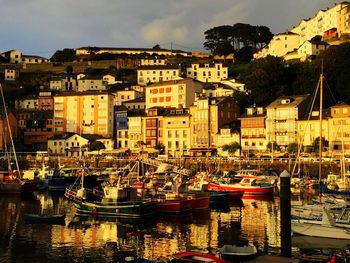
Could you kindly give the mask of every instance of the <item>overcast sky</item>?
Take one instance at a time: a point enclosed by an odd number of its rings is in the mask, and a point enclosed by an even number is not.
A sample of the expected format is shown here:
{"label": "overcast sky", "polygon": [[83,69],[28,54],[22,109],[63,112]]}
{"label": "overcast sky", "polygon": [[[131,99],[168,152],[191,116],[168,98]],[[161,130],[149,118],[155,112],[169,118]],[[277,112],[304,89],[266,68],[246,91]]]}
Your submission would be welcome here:
{"label": "overcast sky", "polygon": [[276,34],[291,28],[299,23],[301,19],[313,17],[319,9],[326,9],[341,1],[313,0],[0,0],[0,53],[12,49],[18,49],[27,55],[37,55],[50,58],[55,51],[65,48],[76,48],[84,46],[150,48],[157,44],[164,48],[171,48],[171,42],[174,49],[191,50],[203,50],[204,32],[213,27],[223,25],[232,25],[239,22],[255,25],[263,25],[269,27],[272,33]]}

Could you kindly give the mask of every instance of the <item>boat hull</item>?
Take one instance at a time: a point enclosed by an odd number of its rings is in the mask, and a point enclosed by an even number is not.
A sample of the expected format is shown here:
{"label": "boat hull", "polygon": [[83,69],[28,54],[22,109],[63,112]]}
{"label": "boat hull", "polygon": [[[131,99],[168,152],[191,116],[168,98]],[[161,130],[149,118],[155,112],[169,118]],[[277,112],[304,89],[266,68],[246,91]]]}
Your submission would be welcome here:
{"label": "boat hull", "polygon": [[232,261],[225,260],[210,254],[208,254],[197,252],[193,252],[189,251],[187,252],[183,252],[177,253],[173,255],[173,258],[179,260],[183,260],[183,262],[200,262],[225,263],[229,263]]}
{"label": "boat hull", "polygon": [[87,202],[80,200],[74,199],[73,202],[76,208],[78,213],[95,215],[104,216],[109,216],[131,218],[137,218],[151,216],[155,214],[156,210],[156,203],[149,201],[139,201],[117,202],[112,202],[104,203],[103,201],[100,203],[93,203]]}
{"label": "boat hull", "polygon": [[304,223],[296,222],[292,222],[292,232],[295,233],[302,235],[317,237],[327,238],[346,239],[350,239],[350,230],[348,229],[343,228],[339,227],[326,226],[315,224],[311,224],[303,222]]}
{"label": "boat hull", "polygon": [[162,213],[181,213],[190,212],[192,209],[193,203],[192,205],[192,200],[181,198],[182,199],[164,200],[157,200],[157,205],[156,203],[157,211],[157,212]]}
{"label": "boat hull", "polygon": [[244,191],[244,196],[251,195],[272,195],[274,192],[274,186],[272,185],[265,185],[267,186],[261,185],[253,186],[243,185],[239,183],[235,184],[214,184],[212,183],[208,185],[208,189],[210,190],[221,191],[233,192],[238,191]]}

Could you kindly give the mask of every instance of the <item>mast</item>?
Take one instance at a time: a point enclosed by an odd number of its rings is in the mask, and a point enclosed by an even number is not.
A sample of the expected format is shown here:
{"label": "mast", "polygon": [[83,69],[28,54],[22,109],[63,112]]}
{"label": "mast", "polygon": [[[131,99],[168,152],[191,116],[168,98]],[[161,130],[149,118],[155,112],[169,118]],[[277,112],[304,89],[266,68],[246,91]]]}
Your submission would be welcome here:
{"label": "mast", "polygon": [[16,166],[18,172],[18,176],[17,179],[20,180],[20,171],[17,157],[16,153],[13,139],[12,134],[11,127],[9,121],[8,114],[7,110],[3,93],[3,91],[1,83],[0,84],[0,89],[2,101],[4,109],[4,111],[6,118],[7,125],[10,137],[12,149],[13,149],[14,155]]}
{"label": "mast", "polygon": [[[320,79],[320,102],[319,113],[320,125],[319,130],[320,128],[319,137],[319,184],[321,187],[322,171],[322,151],[323,147],[322,142],[322,119],[323,101],[323,75],[321,72]],[[319,195],[320,200],[321,202],[321,195]]]}

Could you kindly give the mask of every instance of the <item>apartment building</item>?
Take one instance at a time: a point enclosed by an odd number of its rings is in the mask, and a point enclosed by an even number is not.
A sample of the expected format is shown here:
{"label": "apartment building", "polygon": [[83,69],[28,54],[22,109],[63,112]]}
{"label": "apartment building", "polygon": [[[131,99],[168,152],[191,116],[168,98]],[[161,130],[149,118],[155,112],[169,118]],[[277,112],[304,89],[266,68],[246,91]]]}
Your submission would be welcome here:
{"label": "apartment building", "polygon": [[103,80],[103,78],[99,76],[86,76],[79,79],[78,80],[78,84],[77,91],[83,92],[86,91],[105,91],[107,88],[107,82]]}
{"label": "apartment building", "polygon": [[335,151],[339,151],[343,153],[350,153],[350,105],[343,103],[331,107],[331,116],[329,119],[329,149]]}
{"label": "apartment building", "polygon": [[190,151],[192,155],[212,154],[216,151],[217,141],[216,142],[217,135],[222,127],[236,121],[239,115],[239,107],[236,102],[232,97],[227,97],[209,98],[203,95],[197,97],[194,103],[190,108],[191,122],[191,147]]}
{"label": "apartment building", "polygon": [[113,93],[115,97],[115,105],[120,106],[125,102],[134,100],[138,98],[144,97],[144,94],[129,88],[125,88],[124,90],[119,90]]}
{"label": "apartment building", "polygon": [[165,153],[171,156],[178,157],[189,154],[188,149],[189,151],[191,141],[190,130],[190,118],[189,109],[184,108],[178,109],[174,108],[170,108],[165,112],[163,119],[163,143],[165,147]]}
{"label": "apartment building", "polygon": [[54,96],[54,133],[61,133],[72,132],[80,134],[93,134],[100,135],[103,137],[107,137],[111,138],[113,134],[114,97],[111,93],[99,91],[100,92],[78,92],[64,93]]}
{"label": "apartment building", "polygon": [[52,92],[48,91],[44,92],[44,91],[40,92],[39,91],[38,100],[38,110],[53,110],[54,108],[54,102]]}
{"label": "apartment building", "polygon": [[146,85],[154,83],[166,81],[179,79],[180,77],[180,69],[178,65],[152,65],[150,66],[142,66],[138,67],[137,72],[137,77],[138,85]]}
{"label": "apartment building", "polygon": [[128,108],[128,110],[145,111],[146,106],[145,102],[145,98],[144,97],[140,97],[132,100],[125,101],[121,104]]}
{"label": "apartment building", "polygon": [[202,92],[203,88],[203,84],[190,78],[176,80],[163,82],[154,84],[147,86],[145,93],[146,109],[154,107],[183,108],[188,108],[194,102],[196,94]]}
{"label": "apartment building", "polygon": [[[222,150],[224,145],[228,145],[234,143],[236,143],[241,144],[240,135],[239,131],[231,128],[230,125],[224,125],[216,136],[217,148],[217,153],[221,156],[227,156],[230,154],[226,151],[224,151]],[[239,152],[241,151],[237,151],[237,154],[241,153]]]}
{"label": "apartment building", "polygon": [[308,112],[309,108],[309,95],[300,95],[298,96],[282,96],[278,98],[266,107],[266,127],[267,143],[275,143],[280,146],[282,150],[286,148],[290,143],[298,143],[298,132],[297,121]]}
{"label": "apartment building", "polygon": [[128,136],[128,109],[124,106],[116,106],[115,109],[115,120],[116,140],[116,144],[117,148],[128,148],[129,137]]}
{"label": "apartment building", "polygon": [[246,153],[257,152],[255,153],[266,151],[266,147],[268,142],[266,136],[266,126],[265,122],[266,118],[266,108],[253,106],[246,109],[246,113],[242,115],[239,119],[241,123],[241,142],[242,152]]}
{"label": "apartment building", "polygon": [[76,76],[64,75],[60,76],[55,76],[51,77],[50,84],[50,88],[51,90],[64,91],[77,91],[78,89],[78,82],[76,78]]}
{"label": "apartment building", "polygon": [[163,133],[164,115],[166,111],[166,109],[164,108],[158,107],[149,108],[147,114],[144,118],[144,125],[143,130],[145,131],[143,143],[144,141],[147,149],[153,148],[157,145],[159,144],[163,144],[164,146],[163,140],[164,136]]}
{"label": "apartment building", "polygon": [[194,79],[203,82],[220,82],[227,79],[228,77],[228,67],[222,65],[224,64],[220,63],[204,63],[206,64],[193,63],[191,66],[186,69],[186,77]]}
{"label": "apartment building", "polygon": [[136,115],[134,116],[129,116],[128,119],[128,130],[129,140],[128,144],[131,151],[134,152],[140,152],[140,147],[139,142],[145,142],[144,135],[145,134],[144,129],[145,128],[143,115]]}

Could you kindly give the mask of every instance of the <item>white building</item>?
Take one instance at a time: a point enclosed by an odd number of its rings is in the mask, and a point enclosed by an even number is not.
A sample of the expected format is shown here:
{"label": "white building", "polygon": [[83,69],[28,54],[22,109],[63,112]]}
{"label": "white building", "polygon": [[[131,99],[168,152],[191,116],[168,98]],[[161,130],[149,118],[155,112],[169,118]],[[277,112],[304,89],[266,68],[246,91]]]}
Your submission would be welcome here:
{"label": "white building", "polygon": [[194,63],[189,67],[187,68],[186,72],[186,76],[202,82],[221,82],[222,80],[226,80],[228,77],[228,67],[225,66],[224,67],[222,63],[206,63],[204,64]]}
{"label": "white building", "polygon": [[153,65],[151,66],[142,66],[138,67],[137,71],[137,75],[138,85],[145,85],[153,83],[179,79],[180,77],[180,70],[179,66],[175,65],[156,65],[158,66]]}
{"label": "white building", "polygon": [[82,92],[85,91],[105,91],[107,88],[107,82],[102,79],[104,78],[97,76],[85,76],[85,77],[78,79],[78,86],[77,90]]}

